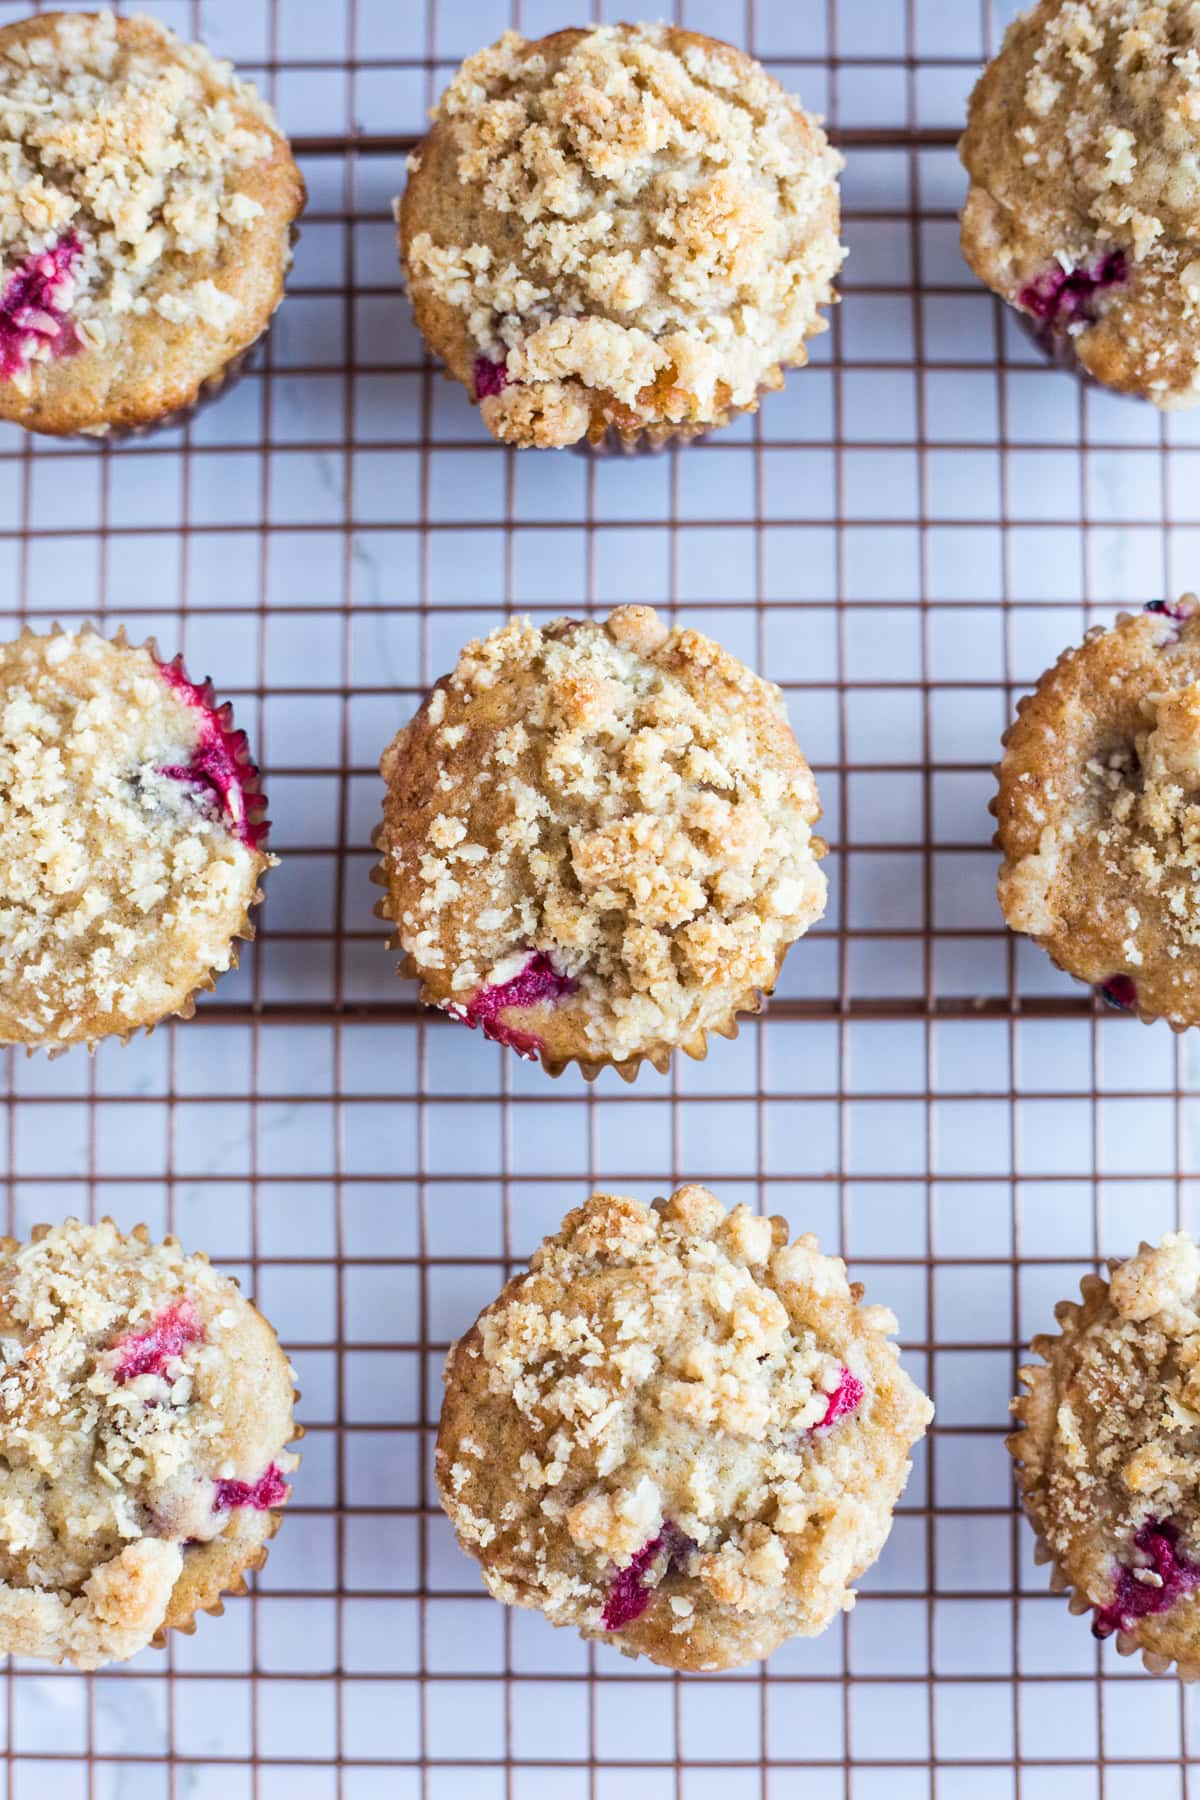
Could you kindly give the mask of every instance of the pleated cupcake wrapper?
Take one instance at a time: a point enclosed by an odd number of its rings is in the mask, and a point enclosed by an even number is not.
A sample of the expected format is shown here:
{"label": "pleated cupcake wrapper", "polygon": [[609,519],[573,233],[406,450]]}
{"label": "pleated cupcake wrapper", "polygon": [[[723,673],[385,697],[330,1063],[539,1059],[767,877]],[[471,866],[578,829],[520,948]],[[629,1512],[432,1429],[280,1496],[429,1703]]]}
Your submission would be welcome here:
{"label": "pleated cupcake wrapper", "polygon": [[[169,1633],[174,1631],[186,1636],[194,1635],[199,1612],[218,1617],[224,1613],[224,1597],[245,1595],[249,1590],[246,1576],[261,1569],[269,1557],[268,1545],[280,1528],[287,1503],[269,1510],[265,1541],[258,1542],[243,1560],[237,1573],[208,1584],[202,1588],[190,1610],[179,1619],[166,1621],[151,1638],[149,1648],[165,1649]],[[131,1235],[147,1246],[154,1242],[146,1224],[140,1223],[132,1228]],[[39,1223],[31,1229],[29,1242],[36,1242],[55,1227]],[[293,1433],[284,1449],[300,1441],[306,1435],[303,1425],[294,1425]],[[20,1248],[21,1240],[5,1237],[0,1239],[0,1246],[14,1250]],[[97,1222],[103,1225],[116,1223],[106,1214]],[[300,1403],[301,1392],[293,1388],[293,1405]],[[171,1233],[161,1240],[167,1244],[179,1242]],[[202,1555],[208,1546],[196,1546],[197,1554]],[[226,1541],[219,1537],[211,1542],[217,1546]],[[195,1252],[205,1260],[209,1260],[204,1252]],[[235,1285],[241,1287],[236,1277],[231,1277]],[[296,1472],[291,1470],[288,1477],[289,1482]]]}
{"label": "pleated cupcake wrapper", "polygon": [[[582,440],[570,447],[575,453],[588,457],[656,455],[673,446],[684,448],[716,438],[739,418],[758,411],[765,397],[782,390],[786,383],[781,370],[778,380],[759,382],[753,403],[731,408],[724,422],[698,425],[678,424],[649,424],[635,434],[624,434],[611,425],[597,444]],[[798,371],[805,365],[789,365]]]}
{"label": "pleated cupcake wrapper", "polygon": [[[290,1498],[283,1505],[267,1509],[265,1537],[254,1544],[248,1555],[238,1559],[240,1565],[236,1572],[218,1576],[201,1586],[189,1610],[177,1619],[168,1617],[150,1640],[150,1648],[163,1649],[172,1630],[188,1637],[195,1633],[200,1612],[215,1617],[223,1616],[225,1598],[242,1597],[250,1591],[247,1576],[261,1570],[268,1560],[270,1544],[282,1525]],[[193,1554],[201,1559],[209,1549],[215,1549],[229,1542],[223,1535],[206,1544],[195,1546]],[[295,1428],[284,1449],[288,1449],[305,1437],[305,1428],[293,1422]],[[288,1472],[285,1478],[291,1485],[302,1458],[295,1451],[298,1467]],[[293,1388],[293,1405],[298,1404],[302,1397],[300,1390]],[[222,1558],[213,1555],[209,1560],[219,1568]]]}
{"label": "pleated cupcake wrapper", "polygon": [[[606,1068],[612,1068],[628,1084],[635,1082],[643,1065],[647,1063],[660,1074],[667,1074],[676,1050],[696,1061],[704,1061],[707,1055],[709,1034],[733,1041],[739,1034],[739,1020],[761,1014],[778,980],[788,946],[784,946],[777,958],[775,971],[769,986],[750,990],[744,1000],[733,1005],[727,1019],[721,1023],[698,1029],[677,1045],[660,1044],[621,1060],[605,1056],[590,1057],[580,1055],[559,1058],[539,1049],[538,1058],[544,1071],[556,1080],[573,1066],[578,1068],[585,1081],[593,1083]],[[420,968],[410,954],[405,951],[398,934],[394,932],[387,940],[387,948],[401,953],[397,973],[400,978],[423,982]],[[383,857],[370,871],[370,880],[387,892],[389,883]],[[377,901],[373,910],[376,917],[394,925],[385,898]],[[383,827],[381,823],[372,834],[371,845],[379,851]]]}
{"label": "pleated cupcake wrapper", "polygon": [[[1093,1615],[1097,1606],[1078,1590],[1049,1545],[1040,1525],[1031,1491],[1032,1481],[1023,1456],[1028,1427],[1028,1413],[1034,1398],[1030,1376],[1039,1372],[1043,1365],[1031,1364],[1019,1370],[1019,1377],[1026,1390],[1013,1400],[1010,1407],[1018,1427],[1005,1438],[1005,1447],[1012,1459],[1014,1479],[1025,1515],[1034,1533],[1034,1563],[1049,1568],[1049,1592],[1066,1598],[1069,1611],[1077,1617]],[[1174,1672],[1184,1684],[1200,1680],[1200,1661],[1169,1657],[1139,1645],[1136,1634],[1117,1629],[1111,1639],[1120,1655],[1127,1657],[1140,1653],[1144,1667],[1151,1674]],[[1106,1292],[1107,1284],[1095,1273],[1087,1273],[1079,1283],[1084,1308]],[[1044,1357],[1060,1337],[1068,1335],[1065,1330],[1057,1334],[1040,1334],[1032,1340],[1032,1354]],[[1078,1307],[1079,1302],[1059,1302],[1059,1307]],[[1109,1259],[1110,1272],[1122,1260]],[[1152,1248],[1143,1242],[1141,1250]]]}
{"label": "pleated cupcake wrapper", "polygon": [[685,432],[666,426],[649,426],[643,431],[633,435],[622,433],[610,426],[599,441],[580,440],[570,447],[573,453],[590,459],[623,458],[660,455],[673,445],[685,446],[703,441],[709,435],[708,430]]}
{"label": "pleated cupcake wrapper", "polygon": [[[195,1014],[197,996],[214,989],[221,974],[236,970],[239,962],[238,942],[251,942],[257,935],[250,911],[264,900],[262,882],[268,870],[278,864],[278,859],[260,846],[250,852],[257,858],[255,885],[239,924],[233,929],[229,970],[211,969],[199,980],[178,1007],[149,1024],[106,1033],[92,1039],[26,1044],[17,1039],[12,1047],[24,1047],[30,1056],[44,1050],[51,1061],[74,1049],[85,1048],[92,1054],[99,1043],[114,1039],[126,1045],[143,1031],[148,1037],[166,1018],[191,1019]],[[201,704],[215,713],[226,731],[233,731],[233,711],[231,702],[218,703],[212,681],[192,683],[184,670],[182,652],[169,659],[163,658],[152,635],[133,647],[146,649],[160,669],[175,669],[199,694]],[[265,815],[267,802],[260,783],[259,771],[252,758],[243,732],[235,755],[241,774],[248,823],[262,826],[265,836],[269,827]],[[20,636],[66,635],[62,626],[54,621],[48,633],[37,633],[27,624]],[[105,640],[123,647],[131,644],[123,625]],[[104,637],[93,625],[85,624],[75,629]]]}
{"label": "pleated cupcake wrapper", "polygon": [[594,1082],[605,1068],[611,1068],[628,1084],[635,1082],[643,1065],[647,1063],[660,1075],[668,1074],[676,1050],[698,1063],[707,1059],[709,1035],[732,1041],[739,1036],[740,1020],[762,1014],[777,981],[783,959],[782,954],[777,963],[775,975],[769,987],[751,990],[744,1002],[735,1004],[727,1018],[719,1024],[699,1028],[688,1038],[674,1046],[661,1044],[623,1060],[580,1057],[556,1058],[543,1051],[539,1053],[539,1059],[546,1073],[557,1080],[573,1065],[578,1068],[586,1082]]}
{"label": "pleated cupcake wrapper", "polygon": [[[1165,1015],[1148,1010],[1139,1004],[1117,1009],[1137,1018],[1144,1026],[1164,1021],[1178,1036],[1190,1029],[1190,1025],[1173,1020]],[[1029,941],[1037,945],[1056,968],[1103,1001],[1100,986],[1078,975],[1058,960],[1042,940],[1030,937]],[[1075,653],[1077,646],[1067,646],[1050,668],[1044,672],[1037,685],[1056,669],[1063,660]],[[1018,719],[1033,698],[1032,692],[1017,701],[1015,710]],[[988,801],[988,810],[994,818],[998,817],[999,792]],[[1000,741],[1002,749],[1006,749],[1016,720],[1003,733]],[[1117,615],[1114,625],[1141,615],[1124,611]],[[992,847],[1004,854],[998,830],[992,836]],[[998,784],[1001,776],[1002,762],[992,765],[992,772]],[[1104,626],[1093,626],[1085,637],[1109,628]],[[1092,385],[1100,386],[1088,377]]]}
{"label": "pleated cupcake wrapper", "polygon": [[[199,385],[195,398],[184,406],[174,409],[157,419],[140,424],[120,425],[64,434],[66,440],[89,444],[94,447],[136,440],[141,441],[182,428],[235,387],[269,336],[275,315],[285,296],[285,284],[271,316],[255,339]],[[293,250],[300,237],[300,229],[293,223],[290,227],[289,250]],[[292,266],[290,257],[284,280]]]}
{"label": "pleated cupcake wrapper", "polygon": [[[224,1616],[226,1598],[246,1596],[250,1591],[247,1577],[260,1571],[268,1560],[270,1542],[279,1531],[287,1504],[269,1510],[265,1539],[257,1542],[251,1552],[241,1560],[237,1573],[227,1576],[219,1575],[209,1584],[202,1586],[189,1610],[179,1618],[165,1620],[149,1641],[149,1648],[160,1650],[166,1649],[170,1633],[176,1632],[183,1636],[192,1636],[196,1632],[200,1614],[216,1617]],[[209,1544],[195,1546],[190,1554],[202,1558],[210,1547],[220,1547],[226,1540],[220,1536]],[[304,1435],[302,1428],[297,1428],[296,1439]]]}

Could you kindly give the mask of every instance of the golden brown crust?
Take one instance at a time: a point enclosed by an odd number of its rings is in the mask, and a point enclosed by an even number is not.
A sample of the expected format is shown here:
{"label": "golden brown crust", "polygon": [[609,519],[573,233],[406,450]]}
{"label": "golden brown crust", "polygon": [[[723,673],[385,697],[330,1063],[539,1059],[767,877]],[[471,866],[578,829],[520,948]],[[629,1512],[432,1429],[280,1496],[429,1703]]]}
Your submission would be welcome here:
{"label": "golden brown crust", "polygon": [[[548,448],[580,441],[686,439],[757,406],[760,391],[782,385],[782,368],[807,361],[806,340],[825,328],[818,309],[834,300],[832,282],[842,259],[836,175],[841,163],[818,126],[754,60],[725,43],[674,27],[638,25],[566,30],[530,43],[511,33],[464,64],[439,105],[432,130],[410,161],[410,178],[398,208],[400,249],[417,322],[428,343],[476,399],[489,430],[503,442]],[[479,361],[506,369],[503,384],[479,393]]]}
{"label": "golden brown crust", "polygon": [[130,646],[121,632],[110,642],[86,627],[77,632],[31,633],[0,647],[0,861],[6,869],[0,899],[0,1042],[58,1050],[151,1026],[168,1015],[191,1016],[195,995],[237,962],[236,940],[254,936],[248,913],[262,898],[260,880],[274,859],[262,847],[264,805],[244,741],[208,687],[188,684],[178,664],[162,664],[153,645]]}
{"label": "golden brown crust", "polygon": [[200,1255],[185,1258],[173,1237],[153,1245],[144,1227],[122,1236],[108,1219],[91,1228],[69,1219],[62,1227],[36,1227],[29,1244],[0,1239],[0,1650],[91,1668],[129,1657],[171,1628],[188,1629],[197,1609],[218,1610],[221,1591],[242,1591],[245,1572],[262,1566],[298,1457],[285,1447],[294,1436],[292,1372],[267,1321]]}
{"label": "golden brown crust", "polygon": [[1121,617],[1112,629],[1096,628],[1042,677],[1034,693],[1021,701],[998,769],[999,791],[993,804],[1003,856],[998,897],[1010,927],[1033,937],[1063,969],[1094,986],[1119,981],[1114,996],[1147,1018],[1164,1017],[1178,1028],[1200,1021],[1200,628],[1189,596],[1171,610]]}
{"label": "golden brown crust", "polygon": [[1173,1546],[1172,1559],[1185,1569],[1200,1557],[1200,1487],[1196,1474],[1200,1449],[1200,1254],[1186,1233],[1169,1233],[1156,1248],[1144,1243],[1129,1261],[1111,1260],[1109,1281],[1092,1274],[1081,1281],[1082,1304],[1063,1301],[1054,1310],[1062,1333],[1035,1337],[1032,1351],[1043,1360],[1019,1371],[1024,1390],[1010,1405],[1019,1427],[1007,1441],[1022,1499],[1039,1538],[1039,1560],[1053,1562],[1053,1591],[1068,1593],[1075,1613],[1094,1612],[1098,1636],[1114,1634],[1121,1653],[1142,1652],[1147,1668],[1162,1673],[1173,1661],[1184,1680],[1200,1677],[1200,1610],[1191,1573],[1185,1573],[1175,1593],[1165,1592],[1148,1533],[1167,1531]]}
{"label": "golden brown crust", "polygon": [[[737,1012],[757,1009],[760,993],[772,987],[785,950],[823,911],[826,884],[817,863],[825,848],[811,833],[820,810],[815,783],[788,726],[780,692],[696,631],[667,627],[649,607],[623,607],[602,623],[560,620],[540,629],[520,619],[467,648],[384,755],[385,801],[379,878],[388,891],[378,910],[390,920],[426,1000],[541,1058],[553,1072],[574,1060],[587,1072],[612,1063],[631,1076],[644,1057],[662,1069],[676,1048],[702,1056],[708,1030],[730,1035]],[[499,991],[523,982],[531,958],[542,958],[546,1003],[529,993],[491,1015]]]}
{"label": "golden brown crust", "polygon": [[1046,346],[1072,351],[1088,374],[1113,388],[1147,397],[1161,407],[1191,406],[1200,401],[1200,206],[1190,171],[1200,144],[1200,17],[1193,6],[1129,0],[1044,0],[1014,22],[973,94],[960,152],[972,180],[961,222],[964,256],[987,286],[1036,319]]}
{"label": "golden brown crust", "polygon": [[810,1235],[789,1246],[786,1220],[726,1211],[708,1190],[690,1185],[648,1208],[619,1195],[596,1194],[575,1210],[451,1351],[435,1459],[441,1502],[494,1596],[676,1669],[722,1669],[766,1655],[792,1635],[814,1635],[854,1602],[850,1585],[878,1555],[931,1407],[899,1367],[890,1312],[865,1305],[839,1259],[823,1256]]}
{"label": "golden brown crust", "polygon": [[[84,245],[70,313],[80,333],[77,352],[33,363],[0,384],[0,416],[41,433],[101,435],[155,423],[191,406],[263,332],[280,300],[291,255],[292,224],[304,206],[304,183],[269,107],[199,46],[185,44],[149,18],[47,13],[0,29],[0,141],[14,141],[23,160],[15,186],[0,180],[0,215],[7,282],[29,255],[73,232]],[[46,85],[62,115],[43,105],[15,108],[10,99],[41,79]],[[92,86],[75,94],[85,66]]]}

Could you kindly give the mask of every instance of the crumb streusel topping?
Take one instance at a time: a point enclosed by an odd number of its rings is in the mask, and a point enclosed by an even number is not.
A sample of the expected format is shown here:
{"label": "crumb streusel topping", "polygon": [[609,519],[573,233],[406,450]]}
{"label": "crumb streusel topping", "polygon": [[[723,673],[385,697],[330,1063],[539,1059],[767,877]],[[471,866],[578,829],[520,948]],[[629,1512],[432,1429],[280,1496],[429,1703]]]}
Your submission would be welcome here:
{"label": "crumb streusel topping", "polygon": [[1179,1661],[1181,1672],[1200,1673],[1200,1612],[1190,1597],[1200,1577],[1200,1253],[1186,1233],[1174,1232],[1124,1262],[1110,1263],[1110,1279],[1084,1278],[1082,1304],[1063,1302],[1056,1310],[1062,1336],[1038,1337],[1032,1348],[1044,1361],[1020,1371],[1026,1389],[1011,1408],[1022,1426],[1009,1440],[1028,1509],[1064,1580],[1093,1612],[1096,1636],[1120,1635],[1121,1647]]}
{"label": "crumb streusel topping", "polygon": [[1004,857],[998,886],[1008,924],[1036,938],[1061,966],[1086,981],[1111,989],[1116,1002],[1182,1025],[1200,1020],[1200,621],[1193,596],[1122,618],[1110,629],[1097,627],[1044,676],[1006,736],[995,807]]}
{"label": "crumb streusel topping", "polygon": [[791,734],[779,691],[695,630],[667,627],[650,608],[620,607],[603,623],[517,619],[467,649],[382,758],[388,792],[378,841],[388,897],[381,905],[423,980],[423,998],[529,1054],[623,1061],[679,1046],[702,1054],[705,1031],[721,1028],[773,983],[785,949],[822,914],[826,885],[817,860],[825,848],[811,832],[820,810],[813,777]]}
{"label": "crumb streusel topping", "polygon": [[1200,146],[1200,9],[1189,0],[1044,0],[1013,23],[973,96],[961,153],[972,180],[963,216],[963,247],[968,261],[989,286],[1032,316],[1049,344],[1066,344],[1100,381],[1145,395],[1163,407],[1200,402],[1200,188],[1194,174]]}
{"label": "crumb streusel topping", "polygon": [[[470,381],[489,429],[503,440],[546,446],[568,444],[609,425],[630,433],[658,423],[703,428],[755,403],[760,387],[781,385],[780,366],[804,364],[842,260],[836,178],[842,163],[819,127],[755,61],[724,44],[664,25],[617,25],[527,42],[513,31],[463,64],[434,112],[435,130],[410,160],[410,187],[401,212],[401,248],[418,317],[461,380]],[[443,343],[437,309],[452,316],[464,346]]]}
{"label": "crumb streusel topping", "polygon": [[822,1255],[811,1235],[788,1245],[786,1220],[726,1209],[703,1187],[686,1186],[650,1207],[618,1195],[596,1194],[574,1211],[450,1353],[436,1464],[442,1503],[493,1594],[677,1668],[722,1668],[765,1655],[791,1635],[817,1633],[854,1600],[851,1584],[878,1555],[909,1469],[908,1454],[933,1414],[930,1404],[899,1367],[891,1312],[862,1304],[839,1259]]}
{"label": "crumb streusel topping", "polygon": [[233,761],[240,742],[174,665],[160,665],[149,649],[84,631],[41,636],[28,633],[0,649],[0,1039],[52,1047],[135,1029],[179,1008],[211,974],[228,968],[268,858],[260,847],[251,768]]}
{"label": "crumb streusel topping", "polygon": [[298,1457],[285,1448],[293,1434],[291,1373],[272,1332],[232,1281],[170,1239],[151,1245],[143,1228],[124,1236],[108,1221],[90,1227],[71,1220],[59,1228],[39,1228],[29,1245],[0,1239],[0,1652],[94,1667],[135,1655],[170,1622],[172,1595],[192,1560],[219,1554],[221,1538],[242,1538],[248,1567],[275,1525],[267,1509],[283,1505]]}
{"label": "crumb streusel topping", "polygon": [[[270,108],[224,64],[142,15],[120,21],[103,11],[95,14],[50,14],[0,32],[0,234],[7,287],[0,304],[6,317],[4,375],[28,392],[31,364],[83,348],[101,352],[120,335],[123,319],[154,313],[170,323],[223,333],[235,322],[242,301],[217,279],[231,243],[264,213],[263,203],[244,190],[244,172],[272,157],[278,141]],[[27,301],[24,293],[44,257],[59,259],[52,307]]]}

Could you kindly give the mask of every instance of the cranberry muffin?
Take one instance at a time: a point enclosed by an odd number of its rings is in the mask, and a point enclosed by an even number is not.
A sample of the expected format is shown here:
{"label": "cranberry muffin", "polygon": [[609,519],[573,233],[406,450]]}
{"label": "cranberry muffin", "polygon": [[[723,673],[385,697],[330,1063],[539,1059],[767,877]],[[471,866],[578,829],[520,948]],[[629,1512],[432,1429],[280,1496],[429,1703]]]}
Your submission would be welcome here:
{"label": "cranberry muffin", "polygon": [[541,627],[519,618],[467,648],[382,756],[386,792],[376,880],[387,890],[376,911],[393,923],[405,973],[419,977],[422,999],[558,1074],[572,1060],[590,1077],[607,1064],[632,1080],[644,1058],[663,1071],[675,1049],[702,1058],[710,1030],[732,1037],[738,1012],[754,1011],[774,983],[786,949],[822,915],[825,896],[816,783],[790,730],[780,692],[694,629],[667,626],[650,607],[626,606],[602,622],[558,620]]}
{"label": "cranberry muffin", "polygon": [[1004,855],[999,881],[999,900],[1010,927],[1033,937],[1062,969],[1099,988],[1110,1002],[1147,1018],[1165,1017],[1177,1030],[1200,1021],[1200,619],[1194,595],[1173,603],[1154,602],[1139,616],[1122,616],[1112,628],[1097,627],[1042,677],[1034,693],[1020,702],[998,770],[997,841]]}
{"label": "cranberry muffin", "polygon": [[203,1255],[186,1256],[172,1237],[153,1245],[143,1226],[124,1236],[107,1220],[94,1227],[70,1220],[60,1227],[38,1227],[29,1244],[0,1239],[0,1652],[93,1669],[130,1658],[172,1628],[192,1630],[197,1610],[220,1611],[221,1593],[244,1591],[244,1573],[262,1566],[289,1493],[287,1477],[295,1468],[292,1373],[269,1323]]}
{"label": "cranberry muffin", "polygon": [[971,182],[961,222],[963,254],[980,279],[1018,311],[1048,353],[1107,386],[1171,409],[1200,401],[1200,194],[1190,172],[1200,148],[1200,11],[1187,3],[1145,4],[1145,0],[1044,0],[1016,19],[972,96],[960,152]]}
{"label": "cranberry muffin", "polygon": [[418,325],[431,348],[478,403],[485,426],[500,441],[530,448],[590,443],[630,449],[690,438],[757,406],[761,391],[782,386],[784,367],[804,365],[844,255],[839,240],[838,158],[816,120],[750,57],[729,45],[669,25],[621,25],[567,30],[530,42],[511,32],[463,64],[433,113],[434,127],[410,159],[408,184],[398,207],[400,253]]}
{"label": "cranberry muffin", "polygon": [[621,1195],[597,1194],[572,1212],[450,1352],[435,1463],[441,1502],[493,1596],[678,1670],[720,1670],[762,1658],[791,1637],[816,1635],[855,1601],[852,1584],[877,1557],[933,1407],[899,1367],[892,1314],[863,1302],[840,1260],[822,1255],[811,1235],[789,1244],[787,1221],[725,1208],[703,1187],[687,1186],[649,1208]]}
{"label": "cranberry muffin", "polygon": [[1185,1232],[1175,1232],[1126,1261],[1110,1261],[1108,1281],[1091,1274],[1081,1283],[1082,1303],[1062,1302],[1055,1310],[1061,1334],[1035,1337],[1032,1350],[1043,1360],[1020,1371],[1025,1390],[1011,1405],[1020,1427],[1008,1441],[1022,1498],[1039,1537],[1039,1560],[1052,1562],[1054,1590],[1070,1593],[1073,1612],[1092,1612],[1092,1631],[1099,1639],[1114,1637],[1123,1654],[1139,1650],[1152,1673],[1175,1666],[1182,1678],[1200,1677],[1200,1476],[1200,1252]]}
{"label": "cranberry muffin", "polygon": [[244,738],[208,685],[189,682],[178,659],[163,664],[152,646],[131,646],[121,633],[111,641],[86,628],[40,636],[28,631],[0,651],[0,1042],[57,1050],[148,1027],[171,1014],[191,1016],[195,993],[237,962],[236,941],[254,936],[248,912],[262,897],[259,881],[273,860],[265,850],[265,804]]}
{"label": "cranberry muffin", "polygon": [[304,204],[304,184],[269,106],[201,46],[186,44],[148,17],[48,12],[4,26],[0,34],[0,416],[38,432],[103,436],[177,420],[202,396],[213,394],[264,330],[280,299],[291,256],[292,225]]}

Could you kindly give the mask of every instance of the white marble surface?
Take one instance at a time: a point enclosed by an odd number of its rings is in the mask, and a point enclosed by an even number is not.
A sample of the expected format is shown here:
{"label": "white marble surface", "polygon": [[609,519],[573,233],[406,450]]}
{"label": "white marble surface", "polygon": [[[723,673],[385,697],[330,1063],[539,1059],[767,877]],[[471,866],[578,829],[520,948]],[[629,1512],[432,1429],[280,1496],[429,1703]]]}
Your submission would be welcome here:
{"label": "white marble surface", "polygon": [[[835,331],[761,416],[674,460],[592,463],[570,455],[514,458],[487,442],[462,392],[427,373],[399,290],[387,204],[403,176],[396,157],[308,158],[312,208],[266,364],[182,436],[106,453],[0,437],[0,608],[4,622],[88,615],[156,635],[233,698],[266,766],[279,853],[260,942],[216,997],[224,1011],[95,1058],[7,1063],[0,1167],[15,1228],[74,1209],[171,1228],[243,1275],[294,1350],[308,1431],[293,1506],[253,1598],[130,1667],[93,1678],[16,1669],[0,1719],[13,1800],[902,1800],[1181,1800],[1198,1740],[1194,1700],[1132,1671],[1050,1598],[1012,1513],[1002,1436],[1018,1347],[1094,1259],[1194,1215],[1200,1168],[1200,1066],[1193,1043],[1113,1019],[1010,1017],[1004,1002],[1069,996],[1069,984],[999,929],[986,798],[1010,698],[1095,617],[1197,581],[1200,414],[1163,420],[1043,369],[961,265],[952,220],[962,183],[952,150],[894,144],[853,153],[845,180],[851,257]],[[595,1180],[648,1196],[687,1175],[816,1229],[901,1316],[911,1366],[940,1405],[888,1548],[846,1624],[730,1679],[676,1681],[491,1604],[432,1504],[427,1459],[444,1345]],[[397,996],[367,884],[380,748],[465,639],[519,605],[544,614],[627,599],[673,604],[783,683],[825,801],[834,895],[827,921],[789,956],[780,996],[821,1003],[825,1017],[776,1015],[667,1079],[554,1083],[450,1025],[358,1021],[344,1008]],[[258,68],[295,134],[414,131],[446,64],[511,21],[510,0],[169,0],[148,8]],[[754,46],[842,126],[955,126],[984,43],[1013,9],[969,0],[707,0],[682,16]],[[925,1003],[979,998],[1001,1011],[935,1021]],[[567,22],[550,0],[522,0],[527,31]],[[838,1008],[883,997],[907,1016],[851,1019]],[[311,1009],[302,1026],[270,1014],[292,1002]]]}

